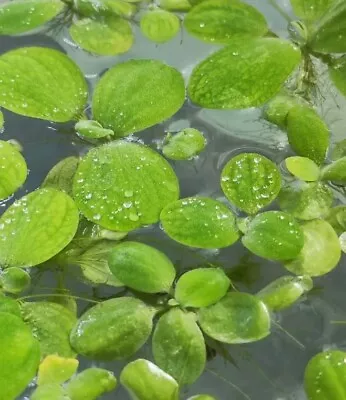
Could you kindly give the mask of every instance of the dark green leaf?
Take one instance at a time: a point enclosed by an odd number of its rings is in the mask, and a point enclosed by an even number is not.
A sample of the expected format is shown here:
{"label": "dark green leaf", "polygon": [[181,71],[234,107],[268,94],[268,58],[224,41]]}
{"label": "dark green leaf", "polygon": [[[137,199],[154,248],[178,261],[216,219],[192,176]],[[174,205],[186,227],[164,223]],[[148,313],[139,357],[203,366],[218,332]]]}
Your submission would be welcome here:
{"label": "dark green leaf", "polygon": [[76,372],[78,368],[79,363],[76,359],[72,358],[65,358],[55,355],[48,355],[40,364],[38,373],[37,382],[37,386],[44,386],[48,384],[62,384],[66,381],[70,379]]}
{"label": "dark green leaf", "polygon": [[293,157],[289,157],[285,159],[285,163],[286,167],[290,173],[299,179],[306,181],[314,181],[319,180],[320,170],[317,164],[313,161],[308,158],[304,157],[295,156]]}
{"label": "dark green leaf", "polygon": [[338,0],[291,0],[291,5],[292,3],[293,10],[297,17],[306,20],[311,21],[315,21],[323,17],[327,10],[331,8],[335,4],[336,4]]}
{"label": "dark green leaf", "polygon": [[150,40],[159,43],[163,43],[169,41],[175,37],[178,33],[180,29],[180,20],[175,14],[168,11],[157,9],[147,11],[141,18],[140,23],[141,32],[144,36]]}
{"label": "dark green leaf", "polygon": [[338,184],[346,185],[346,157],[343,157],[330,164],[322,169],[322,173],[321,178],[323,180],[332,181]]}
{"label": "dark green leaf", "polygon": [[65,389],[61,386],[57,384],[48,384],[41,386],[37,387],[30,397],[30,400],[72,400],[67,394]]}
{"label": "dark green leaf", "polygon": [[166,136],[162,150],[163,154],[168,158],[174,160],[185,160],[190,159],[198,154],[203,151],[206,145],[206,140],[204,136],[201,132],[196,129],[192,128],[188,128],[172,136],[171,132]]}
{"label": "dark green leaf", "polygon": [[41,186],[43,188],[51,187],[64,192],[69,195],[72,195],[72,185],[74,176],[79,163],[79,157],[72,156],[63,159],[56,164],[48,173]]}
{"label": "dark green leaf", "polygon": [[10,293],[17,294],[25,290],[30,286],[31,280],[30,276],[27,272],[20,268],[12,267],[7,269],[0,273],[0,285],[4,291]]}

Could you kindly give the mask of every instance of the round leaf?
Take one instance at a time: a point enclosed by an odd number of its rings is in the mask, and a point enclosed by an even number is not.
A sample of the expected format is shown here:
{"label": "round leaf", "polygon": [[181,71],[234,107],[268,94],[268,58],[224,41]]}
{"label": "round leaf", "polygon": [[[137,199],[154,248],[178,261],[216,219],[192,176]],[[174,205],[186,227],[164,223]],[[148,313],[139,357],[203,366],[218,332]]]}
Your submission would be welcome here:
{"label": "round leaf", "polygon": [[71,333],[70,340],[73,347],[78,353],[86,357],[99,360],[108,360],[121,359],[129,357],[138,351],[144,344],[147,340],[152,330],[152,320],[154,313],[152,309],[147,306],[141,301],[134,298],[125,297],[105,301],[93,307],[81,316]]}
{"label": "round leaf", "polygon": [[346,206],[342,205],[339,206],[335,207],[334,207],[330,209],[328,214],[325,219],[326,219],[328,223],[332,226],[338,235],[339,235],[346,231]]}
{"label": "round leaf", "polygon": [[66,358],[60,357],[56,355],[49,355],[40,364],[38,373],[37,382],[38,386],[50,384],[62,384],[66,381],[70,379],[76,372],[78,368],[79,363],[76,359],[72,358]]}
{"label": "round leaf", "polygon": [[264,118],[270,122],[276,125],[282,129],[286,129],[287,123],[287,115],[291,108],[297,104],[298,99],[290,94],[288,94],[284,93],[280,94],[270,101],[266,106],[264,110]]}
{"label": "round leaf", "polygon": [[230,284],[230,281],[221,268],[199,268],[194,270],[187,272],[181,276],[176,285],[175,292],[175,299],[184,307],[205,307],[215,303],[221,299],[225,295],[229,288]]}
{"label": "round leaf", "polygon": [[159,219],[160,212],[168,204],[176,200],[179,196],[178,180],[174,172],[166,160],[157,153],[146,146],[124,141],[118,141],[93,149],[81,160],[75,176],[73,190],[76,202],[81,212],[90,220],[108,229],[123,232],[131,231],[141,226],[156,223]]}
{"label": "round leaf", "polygon": [[236,242],[239,237],[234,216],[231,210],[219,201],[204,197],[192,197],[179,200],[170,204],[164,208],[160,217],[162,226],[167,235],[177,242],[193,247],[206,248],[220,248],[227,247]]}
{"label": "round leaf", "polygon": [[165,254],[153,247],[141,243],[129,241],[116,245],[110,253],[108,261],[109,267],[111,271],[119,281],[123,282],[124,285],[141,292],[150,293],[169,292],[175,277],[176,272],[173,264]]}
{"label": "round leaf", "polygon": [[262,208],[270,204],[277,196],[281,187],[281,176],[279,171],[274,163],[265,157],[256,153],[241,153],[230,160],[225,166],[222,171],[221,178],[221,186],[224,193],[228,200],[234,204],[240,209],[250,214],[256,214]]}
{"label": "round leaf", "polygon": [[238,0],[233,1],[225,0],[207,0],[195,6],[185,17],[184,24],[187,31],[192,35],[206,42],[227,43],[236,37],[248,38],[262,36],[269,30],[264,16],[254,7]]}
{"label": "round leaf", "polygon": [[196,129],[192,128],[188,128],[172,136],[170,133],[166,136],[164,144],[162,150],[163,154],[168,158],[174,160],[185,160],[190,159],[198,154],[203,151],[206,145],[206,140],[204,136],[201,132]]}
{"label": "round leaf", "polygon": [[79,135],[85,138],[97,139],[111,136],[115,133],[111,130],[102,128],[101,123],[100,125],[97,121],[87,120],[80,120],[75,126],[75,130],[77,131]]}
{"label": "round leaf", "polygon": [[199,310],[198,319],[201,327],[204,332],[211,337],[221,342],[233,344],[253,342],[261,339],[269,335],[270,331],[270,316],[267,308],[264,303],[254,296],[246,293],[233,292],[227,294],[223,299],[214,305]]}
{"label": "round leaf", "polygon": [[322,169],[322,174],[321,179],[336,182],[336,183],[345,185],[346,183],[346,157],[343,157]]}
{"label": "round leaf", "polygon": [[336,0],[291,0],[291,2],[295,15],[299,18],[310,21],[315,21],[321,18],[326,12],[330,8],[336,3]]}
{"label": "round leaf", "polygon": [[0,201],[10,196],[22,186],[26,179],[28,171],[27,170],[27,166],[25,160],[19,151],[10,143],[0,140]]}
{"label": "round leaf", "polygon": [[329,74],[330,78],[338,90],[345,96],[346,96],[346,64],[345,60],[341,57],[341,61],[335,63],[335,65],[329,67]]}
{"label": "round leaf", "polygon": [[189,83],[188,90],[191,100],[201,107],[215,109],[236,109],[260,106],[270,99],[279,91],[286,80],[300,62],[301,55],[300,50],[294,47],[290,42],[274,38],[264,38],[266,39],[240,40],[234,40],[230,45],[211,55],[193,70]]}
{"label": "round leaf", "polygon": [[301,226],[304,234],[304,246],[300,254],[296,259],[285,264],[285,268],[292,273],[299,275],[318,276],[326,274],[336,267],[340,259],[341,254],[341,250],[338,236],[337,235],[330,224],[322,220],[315,220],[306,222]]}
{"label": "round leaf", "polygon": [[204,369],[206,361],[206,348],[203,335],[196,323],[194,315],[184,312],[178,308],[173,308],[163,315],[159,320],[157,324],[153,335],[152,348],[154,359],[157,365],[166,372],[174,377],[180,385],[192,384],[197,380],[202,373]]}
{"label": "round leaf", "polygon": [[15,267],[11,267],[3,271],[0,275],[0,285],[2,286],[3,290],[10,293],[17,294],[25,290],[30,286],[31,280],[30,276],[27,272],[20,268]]}
{"label": "round leaf", "polygon": [[244,246],[253,253],[261,257],[274,260],[287,260],[295,258],[301,250],[304,244],[304,240],[302,231],[299,225],[291,215],[278,211],[270,211],[257,215],[251,222],[246,233],[242,239]]}
{"label": "round leaf", "polygon": [[126,136],[157,124],[169,118],[179,110],[185,101],[185,90],[183,77],[177,70],[156,60],[131,60],[115,66],[104,74],[95,88],[92,105],[94,117],[103,127],[112,129],[117,137]]}
{"label": "round leaf", "polygon": [[147,12],[141,17],[140,24],[141,31],[144,36],[150,40],[159,43],[163,43],[169,41],[175,37],[178,33],[180,29],[180,21],[178,17],[174,14],[170,12],[163,10],[155,9]]}
{"label": "round leaf", "polygon": [[65,388],[57,384],[49,384],[37,387],[30,397],[30,400],[72,400],[67,395]]}
{"label": "round leaf", "polygon": [[314,181],[319,180],[320,170],[317,164],[313,161],[308,158],[304,157],[295,156],[293,157],[289,157],[285,159],[285,163],[286,167],[290,173],[299,179],[309,182],[310,181]]}

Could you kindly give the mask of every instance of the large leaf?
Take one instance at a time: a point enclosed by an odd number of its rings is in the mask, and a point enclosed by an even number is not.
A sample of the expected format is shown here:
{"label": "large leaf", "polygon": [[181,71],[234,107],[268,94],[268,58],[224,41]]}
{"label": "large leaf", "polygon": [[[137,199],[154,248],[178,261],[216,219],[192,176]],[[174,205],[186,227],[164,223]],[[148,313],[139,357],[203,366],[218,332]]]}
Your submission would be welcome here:
{"label": "large leaf", "polygon": [[287,41],[274,38],[265,38],[266,39],[240,40],[234,40],[225,48],[211,55],[194,69],[189,82],[188,91],[192,101],[202,107],[216,109],[236,109],[260,106],[273,97],[279,91],[286,80],[299,63],[301,57],[300,50]]}
{"label": "large leaf", "polygon": [[158,366],[175,378],[180,385],[191,384],[196,381],[203,371],[206,363],[206,347],[202,333],[195,321],[195,315],[191,313],[186,313],[178,308],[173,308],[163,315],[158,322],[153,335],[153,343],[152,341],[154,359]]}
{"label": "large leaf", "polygon": [[146,146],[124,141],[115,141],[115,142],[93,149],[81,160],[75,176],[73,190],[75,199],[80,210],[88,219],[108,229],[117,231],[128,232],[141,226],[156,223],[159,219],[160,212],[165,206],[178,198],[179,194],[178,180],[174,172],[166,160],[157,153]]}
{"label": "large leaf", "polygon": [[178,400],[179,394],[179,388],[178,384],[173,377],[166,373],[150,361],[143,359],[139,359],[129,363],[128,363],[122,371],[120,377],[121,384],[125,386],[133,400],[141,399],[142,400]]}
{"label": "large leaf", "polygon": [[31,281],[30,275],[22,268],[14,267],[10,267],[1,272],[0,279],[0,287],[6,292],[10,293],[17,294],[29,288]]}
{"label": "large leaf", "polygon": [[30,31],[48,22],[58,15],[64,9],[64,2],[57,0],[19,0],[14,1],[8,1],[0,5],[0,35],[9,35],[18,34]]}
{"label": "large leaf", "polygon": [[30,267],[44,262],[51,258],[63,249],[72,239],[77,229],[79,217],[77,209],[72,199],[67,195],[54,189],[39,189],[15,202],[2,216],[0,220],[0,265],[7,266]]}
{"label": "large leaf", "polygon": [[173,13],[163,10],[157,9],[147,11],[141,18],[140,23],[141,32],[144,36],[153,41],[159,43],[163,43],[168,41],[174,38],[178,33],[180,29],[180,21],[178,17]]}
{"label": "large leaf", "polygon": [[310,21],[315,21],[322,17],[326,12],[327,10],[337,3],[338,0],[290,0],[294,11],[295,15],[299,18]]}
{"label": "large leaf", "polygon": [[95,88],[92,107],[94,117],[103,127],[113,129],[116,136],[121,137],[145,129],[163,121],[175,114],[183,105],[185,98],[185,89],[183,77],[177,70],[159,61],[153,60],[131,60],[115,66],[105,73]]}
{"label": "large leaf", "polygon": [[342,57],[336,63],[329,67],[329,74],[330,78],[333,82],[337,89],[345,96],[346,96],[346,63],[344,58]]}
{"label": "large leaf", "polygon": [[235,0],[207,0],[195,6],[186,16],[184,20],[184,24],[187,31],[192,35],[206,42],[226,43],[239,36],[245,39],[249,38],[262,36],[268,31],[268,27],[265,18],[256,8],[241,1]]}
{"label": "large leaf", "polygon": [[321,179],[324,180],[332,181],[338,184],[342,184],[345,185],[346,183],[346,157],[343,157],[322,169],[322,174]]}
{"label": "large leaf", "polygon": [[122,297],[105,301],[93,307],[83,314],[77,322],[71,333],[70,340],[73,347],[78,353],[86,357],[99,360],[110,360],[127,358],[135,353],[147,341],[152,329],[152,319],[155,312],[138,299],[127,297]]}
{"label": "large leaf", "polygon": [[173,239],[178,242],[189,246],[203,248],[220,248],[229,246],[235,242],[239,237],[234,215],[230,209],[220,202],[207,197],[192,197],[179,200],[170,204],[164,208],[160,217],[162,226],[165,232]]}
{"label": "large leaf", "polygon": [[322,220],[315,220],[306,222],[301,226],[304,234],[304,247],[297,258],[285,264],[285,268],[291,272],[298,275],[318,276],[326,274],[336,267],[340,259],[341,251],[339,240],[337,235],[331,225]]}
{"label": "large leaf", "polygon": [[176,272],[174,266],[170,260],[165,254],[153,247],[137,242],[131,242],[129,241],[116,245],[110,253],[108,261],[109,267],[111,271],[124,285],[136,290],[147,293],[169,292],[175,277]]}
{"label": "large leaf", "polygon": [[241,153],[231,159],[224,167],[221,174],[221,187],[228,200],[234,204],[240,209],[250,214],[256,214],[262,208],[270,204],[275,199],[279,192],[281,187],[281,176],[279,171],[274,163],[262,155],[255,153]]}
{"label": "large leaf", "polygon": [[264,303],[254,296],[246,293],[232,292],[226,295],[222,300],[217,303],[206,308],[200,308],[198,315],[198,319],[201,327],[204,332],[211,337],[221,342],[234,344],[241,343],[245,343],[257,341],[269,335],[270,331],[270,317],[269,312]]}
{"label": "large leaf", "polygon": [[319,179],[320,174],[320,170],[316,163],[308,158],[304,157],[295,156],[289,157],[285,159],[285,163],[286,167],[291,174],[304,181],[315,181]]}
{"label": "large leaf", "polygon": [[196,129],[192,128],[188,128],[183,130],[172,136],[172,134],[168,133],[164,140],[164,144],[162,150],[163,154],[168,158],[174,160],[185,160],[190,159],[195,156],[202,152],[206,145],[206,140],[202,132]]}
{"label": "large leaf", "polygon": [[66,358],[55,355],[49,355],[42,361],[39,367],[37,379],[37,384],[38,386],[50,384],[62,384],[66,381],[70,379],[76,372],[79,364],[78,360],[71,358]]}

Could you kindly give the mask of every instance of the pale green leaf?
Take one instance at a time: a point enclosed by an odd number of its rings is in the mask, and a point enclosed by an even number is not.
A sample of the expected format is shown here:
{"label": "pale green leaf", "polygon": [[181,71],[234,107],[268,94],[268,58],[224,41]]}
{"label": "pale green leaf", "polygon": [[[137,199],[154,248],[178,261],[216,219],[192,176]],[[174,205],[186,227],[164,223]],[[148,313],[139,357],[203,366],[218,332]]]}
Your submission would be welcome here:
{"label": "pale green leaf", "polygon": [[332,226],[338,235],[339,235],[346,231],[346,206],[342,205],[340,205],[330,209],[327,216],[325,218],[328,223]]}
{"label": "pale green leaf", "polygon": [[[335,161],[345,156],[346,156],[346,139],[345,139],[336,143],[333,149],[331,156],[332,160]],[[346,91],[345,92],[346,94]]]}
{"label": "pale green leaf", "polygon": [[296,105],[298,101],[298,99],[290,94],[283,92],[275,97],[265,106],[264,111],[264,118],[270,122],[276,125],[285,131],[287,124],[287,116],[290,109]]}
{"label": "pale green leaf", "polygon": [[162,43],[167,42],[174,38],[178,33],[180,29],[180,22],[179,18],[175,14],[168,11],[157,9],[147,11],[141,18],[140,23],[141,32],[144,36],[150,40],[158,43]]}
{"label": "pale green leaf", "polygon": [[162,226],[167,235],[178,242],[189,246],[201,248],[218,248],[227,247],[236,242],[239,236],[235,221],[235,217],[231,210],[222,203],[213,199],[204,197],[192,197],[179,200],[171,203],[162,210],[160,218]]}
{"label": "pale green leaf", "polygon": [[174,160],[185,160],[190,159],[194,157],[204,150],[206,144],[206,140],[202,132],[196,129],[192,128],[187,128],[173,135],[170,133],[166,136],[164,140],[164,144],[162,150],[163,154],[168,158]]}
{"label": "pale green leaf", "polygon": [[188,398],[187,400],[216,400],[215,398],[209,395],[203,394],[199,395],[196,395]]}
{"label": "pale green leaf", "polygon": [[179,71],[159,61],[153,60],[131,60],[116,65],[104,74],[95,88],[92,106],[94,118],[105,128],[111,128],[114,132],[115,136],[122,137],[155,125],[169,118],[179,110],[185,101],[185,89],[183,77]]}
{"label": "pale green leaf", "polygon": [[100,125],[97,121],[89,120],[81,120],[76,123],[75,128],[78,134],[84,138],[98,139],[100,138],[109,137],[115,134],[113,131],[109,129],[104,129],[101,124]]}
{"label": "pale green leaf", "polygon": [[4,117],[2,112],[0,109],[0,131],[3,129],[4,125]]}
{"label": "pale green leaf", "polygon": [[37,387],[30,397],[30,400],[72,400],[67,394],[65,389],[61,386],[58,384],[48,384],[41,386]]}
{"label": "pale green leaf", "polygon": [[330,78],[338,90],[345,96],[346,96],[346,63],[344,58],[342,56],[335,64],[331,66],[329,66],[329,74]]}
{"label": "pale green leaf", "polygon": [[170,11],[178,11],[185,12],[190,10],[192,6],[189,0],[159,0],[159,5],[162,9]]}
{"label": "pale green leaf", "polygon": [[339,240],[341,249],[343,253],[346,253],[346,232],[344,232],[340,235]]}
{"label": "pale green leaf", "polygon": [[317,164],[313,161],[308,158],[304,157],[296,156],[292,156],[294,157],[289,157],[285,159],[285,163],[286,167],[290,173],[299,179],[309,182],[310,181],[314,181],[319,180],[320,170]]}
{"label": "pale green leaf", "polygon": [[68,380],[74,375],[78,368],[79,363],[77,359],[71,358],[67,358],[61,357],[57,355],[47,355],[41,363],[39,367],[37,379],[37,385],[40,386],[50,384],[61,384]]}
{"label": "pale green leaf", "polygon": [[117,15],[127,17],[132,17],[136,12],[136,5],[131,3],[135,3],[141,0],[130,1],[114,0],[97,0],[96,4],[94,0],[74,0],[74,6],[79,15],[96,19],[98,19],[101,17],[108,17]]}
{"label": "pale green leaf", "polygon": [[30,275],[24,270],[20,268],[16,267],[12,267],[0,272],[0,285],[4,291],[10,293],[17,294],[25,290],[30,286],[31,280]]}
{"label": "pale green leaf", "polygon": [[321,18],[326,12],[330,8],[337,3],[337,0],[290,0],[295,14],[299,18],[312,22]]}
{"label": "pale green leaf", "polygon": [[346,156],[335,161],[322,169],[321,179],[323,180],[332,181],[338,184],[346,185]]}

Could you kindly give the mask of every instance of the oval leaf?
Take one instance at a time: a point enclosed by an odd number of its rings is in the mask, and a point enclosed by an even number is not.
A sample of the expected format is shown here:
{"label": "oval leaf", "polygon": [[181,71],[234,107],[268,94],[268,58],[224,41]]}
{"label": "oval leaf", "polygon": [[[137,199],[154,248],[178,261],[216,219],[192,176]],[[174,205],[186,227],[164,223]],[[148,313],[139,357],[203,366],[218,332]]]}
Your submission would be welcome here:
{"label": "oval leaf", "polygon": [[225,205],[218,201],[204,197],[192,197],[179,200],[168,205],[161,213],[160,217],[162,226],[167,235],[177,242],[193,247],[206,248],[220,248],[229,246],[235,242],[239,237],[234,215]]}
{"label": "oval leaf", "polygon": [[159,0],[159,7],[165,10],[172,11],[178,11],[185,12],[190,10],[192,6],[189,0]]}
{"label": "oval leaf", "polygon": [[293,157],[289,157],[285,159],[285,163],[286,167],[290,173],[299,179],[309,182],[310,181],[314,181],[319,180],[320,170],[317,164],[313,161],[308,158],[304,157],[295,156]]}
{"label": "oval leaf", "polygon": [[346,157],[343,157],[322,169],[322,174],[321,179],[336,182],[334,183],[345,185],[346,183]]}
{"label": "oval leaf", "polygon": [[336,0],[290,0],[294,11],[295,15],[299,18],[310,21],[315,21],[321,18],[326,12],[329,9],[338,1]]}
{"label": "oval leaf", "polygon": [[12,267],[7,269],[0,273],[0,285],[4,291],[10,293],[17,294],[25,290],[30,286],[31,280],[30,276],[27,272],[20,268]]}
{"label": "oval leaf", "polygon": [[114,135],[113,131],[109,129],[104,129],[97,121],[89,120],[81,120],[75,125],[75,129],[78,133],[78,134],[84,138],[97,139],[107,137]]}
{"label": "oval leaf", "polygon": [[62,384],[66,381],[70,379],[76,372],[78,368],[79,363],[76,359],[72,358],[65,358],[55,355],[48,355],[40,364],[38,373],[37,382],[38,386],[50,384]]}
{"label": "oval leaf", "polygon": [[156,9],[147,12],[141,17],[140,26],[142,34],[147,38],[152,41],[159,43],[163,43],[168,41],[174,38],[178,33],[180,29],[180,21],[178,17],[174,14],[170,12],[163,10]]}
{"label": "oval leaf", "polygon": [[206,140],[204,136],[201,132],[196,129],[192,128],[188,128],[172,136],[170,133],[166,136],[162,150],[163,154],[168,158],[174,160],[185,160],[190,159],[198,154],[203,151],[206,145]]}

